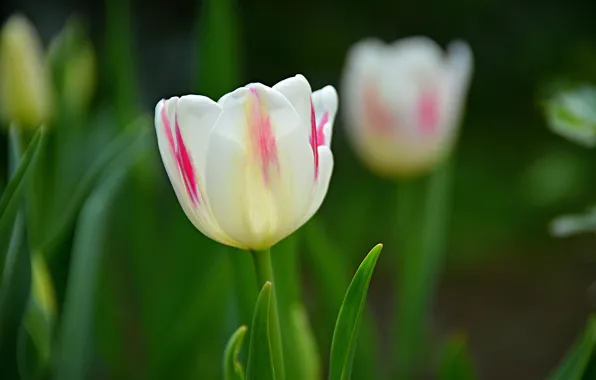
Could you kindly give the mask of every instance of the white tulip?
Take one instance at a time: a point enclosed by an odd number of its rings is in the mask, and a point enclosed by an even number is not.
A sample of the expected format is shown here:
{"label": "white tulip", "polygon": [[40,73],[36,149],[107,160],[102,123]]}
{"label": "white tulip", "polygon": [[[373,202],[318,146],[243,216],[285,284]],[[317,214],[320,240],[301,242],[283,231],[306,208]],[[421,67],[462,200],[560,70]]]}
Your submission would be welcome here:
{"label": "white tulip", "polygon": [[161,157],[180,204],[193,225],[207,236],[221,243],[247,250],[260,250],[268,248],[298,229],[318,210],[326,194],[333,169],[333,156],[330,148],[332,127],[338,104],[337,93],[331,85],[313,93],[307,80],[301,74],[280,82],[271,88],[259,83],[253,83],[227,94],[216,102],[204,96],[190,95],[159,101],[155,111],[155,123]]}
{"label": "white tulip", "polygon": [[456,139],[458,126],[472,71],[473,59],[469,46],[463,42],[454,42],[448,48],[446,53],[433,41],[424,37],[411,37],[389,44],[370,39],[359,42],[349,52],[342,82],[343,108],[349,135],[356,150],[366,164],[377,173],[388,176],[403,176],[426,172],[449,152]]}

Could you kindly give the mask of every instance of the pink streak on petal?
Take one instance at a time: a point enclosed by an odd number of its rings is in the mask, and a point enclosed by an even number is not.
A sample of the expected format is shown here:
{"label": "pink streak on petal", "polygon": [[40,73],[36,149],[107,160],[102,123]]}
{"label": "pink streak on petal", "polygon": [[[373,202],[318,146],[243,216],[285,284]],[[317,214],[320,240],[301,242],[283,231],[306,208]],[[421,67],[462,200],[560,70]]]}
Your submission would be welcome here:
{"label": "pink streak on petal", "polygon": [[329,116],[328,112],[325,112],[319,122],[317,129],[317,136],[318,146],[321,146],[326,144],[325,140],[324,129],[325,125],[329,122]]}
{"label": "pink streak on petal", "polygon": [[278,169],[278,159],[276,141],[272,129],[270,117],[266,112],[264,108],[259,95],[256,89],[250,88],[253,98],[250,103],[249,109],[248,122],[253,147],[258,154],[264,180],[267,185],[270,180],[270,168],[273,166]]}
{"label": "pink streak on petal", "polygon": [[172,154],[176,155],[176,148],[173,135],[171,126],[167,116],[166,105],[166,101],[164,100],[166,99],[162,100],[161,116],[162,124],[164,125],[165,131],[170,147]]}
{"label": "pink streak on petal", "polygon": [[317,128],[316,117],[313,104],[311,98],[311,129],[310,144],[313,152],[315,172],[315,180],[318,178],[319,164],[318,148],[319,144],[318,139],[318,133]]}
{"label": "pink streak on petal", "polygon": [[437,92],[427,92],[423,93],[418,102],[418,117],[420,129],[425,133],[433,133],[436,129],[439,120],[438,109]]}
{"label": "pink streak on petal", "polygon": [[376,89],[373,85],[369,84],[364,89],[363,95],[365,116],[369,127],[375,132],[382,134],[390,133],[399,126],[395,117],[388,108],[383,105]]}
{"label": "pink streak on petal", "polygon": [[197,192],[196,179],[190,158],[183,141],[177,121],[177,115],[175,116],[176,138],[176,142],[173,135],[171,124],[167,116],[166,105],[166,101],[162,100],[161,118],[172,154],[176,160],[176,164],[182,176],[187,193],[190,197],[192,202],[198,205],[200,202]]}
{"label": "pink streak on petal", "polygon": [[200,202],[197,191],[196,179],[192,162],[189,154],[182,137],[177,119],[177,114],[175,114],[175,125],[176,139],[178,150],[177,155],[178,165],[183,177],[186,189],[190,196],[192,201],[199,205]]}

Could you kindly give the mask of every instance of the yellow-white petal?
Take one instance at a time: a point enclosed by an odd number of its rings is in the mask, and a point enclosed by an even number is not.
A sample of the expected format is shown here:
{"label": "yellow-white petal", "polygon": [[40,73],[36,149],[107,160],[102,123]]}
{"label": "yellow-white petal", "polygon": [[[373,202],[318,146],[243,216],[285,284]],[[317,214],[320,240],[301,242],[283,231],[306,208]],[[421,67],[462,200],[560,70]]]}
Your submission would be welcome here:
{"label": "yellow-white petal", "polygon": [[314,179],[314,164],[312,150],[308,143],[307,130],[302,119],[287,98],[278,91],[259,84],[251,84],[232,93],[220,100],[224,110],[212,133],[207,156],[206,190],[213,214],[221,228],[232,239],[251,249],[261,249],[271,246],[299,227],[299,223],[309,203]]}

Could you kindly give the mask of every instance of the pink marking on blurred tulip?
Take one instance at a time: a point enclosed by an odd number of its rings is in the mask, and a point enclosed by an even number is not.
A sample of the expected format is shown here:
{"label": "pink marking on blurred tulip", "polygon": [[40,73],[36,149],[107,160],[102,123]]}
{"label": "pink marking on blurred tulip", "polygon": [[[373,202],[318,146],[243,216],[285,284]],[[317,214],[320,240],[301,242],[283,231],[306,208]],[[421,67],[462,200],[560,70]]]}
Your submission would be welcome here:
{"label": "pink marking on blurred tulip", "polygon": [[262,171],[264,181],[267,185],[270,180],[270,168],[272,166],[279,170],[276,141],[272,129],[270,118],[261,102],[260,96],[255,88],[250,88],[252,98],[249,102],[248,115],[247,119],[251,138],[252,146],[255,152],[257,152]]}
{"label": "pink marking on blurred tulip", "polygon": [[186,190],[193,203],[200,204],[200,201],[197,192],[196,178],[190,157],[184,144],[177,120],[177,115],[175,115],[175,129],[176,137],[174,138],[171,125],[167,115],[166,106],[167,102],[162,100],[161,118],[172,154],[176,161],[177,166],[180,172],[184,182]]}
{"label": "pink marking on blurred tulip", "polygon": [[318,145],[319,147],[318,138],[316,118],[314,107],[311,98],[311,130],[310,143],[313,154],[314,161],[315,181],[318,177],[319,166]]}
{"label": "pink marking on blurred tulip", "polygon": [[426,92],[421,95],[418,104],[418,116],[419,124],[420,128],[423,133],[433,133],[437,126],[439,119],[438,101],[436,92]]}
{"label": "pink marking on blurred tulip", "polygon": [[317,129],[317,136],[318,146],[321,146],[326,144],[324,132],[324,128],[325,126],[329,121],[329,116],[328,112],[325,112],[322,117],[318,124]]}
{"label": "pink marking on blurred tulip", "polygon": [[376,88],[371,84],[366,84],[363,95],[365,116],[368,123],[369,128],[378,133],[385,134],[389,133],[399,126],[395,117],[387,107],[383,105]]}
{"label": "pink marking on blurred tulip", "polygon": [[195,174],[191,158],[185,145],[181,134],[177,119],[177,112],[175,116],[176,140],[178,149],[177,159],[179,168],[182,174],[186,189],[190,196],[192,201],[199,205],[200,202],[197,191],[197,186]]}

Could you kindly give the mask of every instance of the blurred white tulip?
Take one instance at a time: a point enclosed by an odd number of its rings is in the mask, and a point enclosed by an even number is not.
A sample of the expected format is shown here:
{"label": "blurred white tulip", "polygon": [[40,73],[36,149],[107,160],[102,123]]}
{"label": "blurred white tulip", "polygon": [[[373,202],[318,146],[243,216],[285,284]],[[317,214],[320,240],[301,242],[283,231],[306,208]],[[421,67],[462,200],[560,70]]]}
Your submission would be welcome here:
{"label": "blurred white tulip", "polygon": [[386,176],[395,177],[420,174],[428,171],[449,152],[455,141],[461,112],[467,92],[473,65],[472,52],[466,43],[459,41],[450,44],[446,53],[433,41],[424,37],[411,37],[389,44],[371,39],[361,41],[351,48],[343,75],[342,93],[345,122],[354,147],[365,163],[376,173]]}
{"label": "blurred white tulip", "polygon": [[268,248],[298,229],[318,210],[326,194],[333,169],[333,158],[330,148],[332,128],[338,104],[337,93],[331,85],[313,93],[307,80],[301,74],[280,82],[271,88],[259,83],[250,84],[224,96],[216,102],[204,96],[190,95],[159,101],[155,111],[155,123],[162,160],[182,208],[192,223],[205,235],[221,243],[247,250],[259,250]]}

